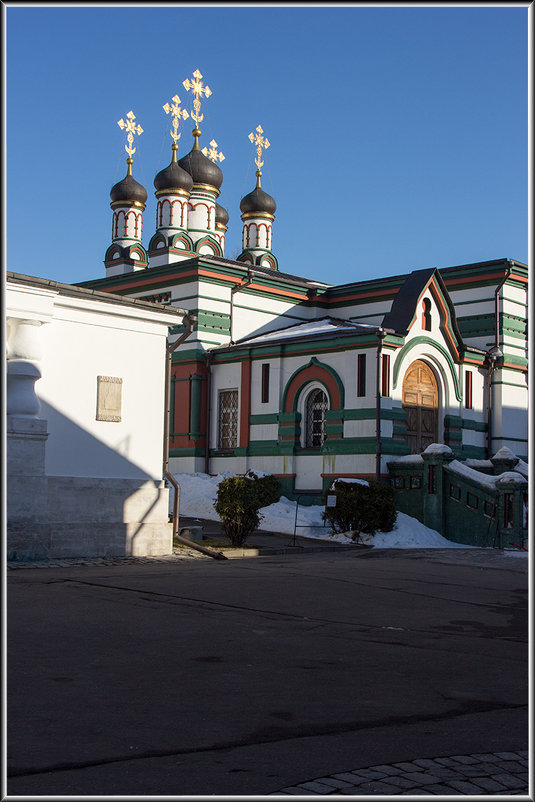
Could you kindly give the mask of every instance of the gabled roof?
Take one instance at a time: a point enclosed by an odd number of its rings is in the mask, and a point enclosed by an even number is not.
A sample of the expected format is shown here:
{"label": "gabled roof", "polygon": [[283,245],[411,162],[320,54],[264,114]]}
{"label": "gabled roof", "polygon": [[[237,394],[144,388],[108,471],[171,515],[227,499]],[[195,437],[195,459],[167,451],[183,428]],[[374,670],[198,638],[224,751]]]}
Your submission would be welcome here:
{"label": "gabled roof", "polygon": [[384,316],[382,324],[384,328],[391,329],[400,336],[406,337],[415,318],[419,301],[423,294],[430,285],[434,294],[442,298],[443,302],[442,307],[442,326],[450,332],[452,343],[459,350],[463,350],[464,344],[456,320],[455,310],[441,274],[436,267],[414,271],[410,274],[395,296],[390,311]]}

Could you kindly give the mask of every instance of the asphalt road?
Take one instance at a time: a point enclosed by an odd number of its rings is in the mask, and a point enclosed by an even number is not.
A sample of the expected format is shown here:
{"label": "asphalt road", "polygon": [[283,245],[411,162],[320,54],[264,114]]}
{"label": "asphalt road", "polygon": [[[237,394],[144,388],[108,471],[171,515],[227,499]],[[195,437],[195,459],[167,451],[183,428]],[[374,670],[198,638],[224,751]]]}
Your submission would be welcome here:
{"label": "asphalt road", "polygon": [[7,794],[11,795],[162,795],[179,796],[267,795],[312,779],[369,766],[441,756],[527,749],[527,560],[474,551],[368,551],[288,555],[224,561],[209,558],[103,566],[76,566],[9,571],[7,587]]}

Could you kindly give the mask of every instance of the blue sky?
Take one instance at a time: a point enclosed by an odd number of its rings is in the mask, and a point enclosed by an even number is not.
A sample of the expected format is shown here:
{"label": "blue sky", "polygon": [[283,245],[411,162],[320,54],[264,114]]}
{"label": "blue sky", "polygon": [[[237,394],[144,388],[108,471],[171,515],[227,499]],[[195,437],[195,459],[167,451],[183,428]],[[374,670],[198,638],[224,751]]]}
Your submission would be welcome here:
{"label": "blue sky", "polygon": [[[181,85],[198,68],[214,94],[202,104],[201,147],[215,139],[226,158],[221,164],[224,178],[219,201],[230,213],[225,256],[235,258],[241,249],[240,199],[255,187],[254,149],[247,136],[260,123],[272,146],[265,152],[262,185],[278,202],[272,245],[281,271],[337,284],[402,273],[430,266],[442,267],[504,257],[528,262],[528,6],[274,6],[135,6],[31,6],[6,3],[6,233],[8,270],[71,283],[105,276],[103,258],[111,239],[110,188],[126,173],[125,135],[116,124],[131,108],[145,131],[135,142],[134,175],[148,190],[143,242],[146,247],[155,229],[154,175],[171,161],[170,117],[161,109],[176,93],[190,112],[193,98]],[[192,148],[192,120],[182,122],[179,158]]]}

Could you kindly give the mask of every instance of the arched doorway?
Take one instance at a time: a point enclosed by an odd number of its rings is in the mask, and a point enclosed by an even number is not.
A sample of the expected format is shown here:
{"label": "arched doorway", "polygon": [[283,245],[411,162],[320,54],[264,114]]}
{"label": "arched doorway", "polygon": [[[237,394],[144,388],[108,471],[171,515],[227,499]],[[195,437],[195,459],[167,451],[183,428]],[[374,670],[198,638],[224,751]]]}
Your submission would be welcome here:
{"label": "arched doorway", "polygon": [[402,396],[403,409],[407,412],[406,426],[407,424],[406,439],[412,453],[420,454],[430,444],[438,441],[438,400],[439,396],[437,380],[430,366],[422,360],[417,360],[409,366],[403,381]]}

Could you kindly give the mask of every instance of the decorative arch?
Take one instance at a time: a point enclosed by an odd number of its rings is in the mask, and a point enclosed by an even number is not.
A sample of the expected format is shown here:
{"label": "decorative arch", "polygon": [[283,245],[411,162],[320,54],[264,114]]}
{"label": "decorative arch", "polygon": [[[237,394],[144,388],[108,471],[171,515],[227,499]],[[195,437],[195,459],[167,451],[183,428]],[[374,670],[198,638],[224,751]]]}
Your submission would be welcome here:
{"label": "decorative arch", "polygon": [[193,252],[194,250],[193,240],[189,235],[184,232],[178,233],[173,236],[170,243],[171,247],[175,248],[182,249]]}
{"label": "decorative arch", "polygon": [[344,388],[342,380],[336,371],[327,365],[323,364],[313,357],[308,364],[297,369],[287,383],[283,394],[282,405],[283,412],[295,412],[297,408],[299,397],[304,388],[312,382],[317,382],[325,387],[329,400],[330,409],[335,410],[344,408]]}
{"label": "decorative arch", "polygon": [[223,255],[220,243],[215,240],[212,237],[206,236],[198,240],[195,244],[195,252],[200,253],[201,246],[208,246],[213,250],[213,255],[222,257]]}
{"label": "decorative arch", "polygon": [[442,345],[430,338],[425,336],[417,336],[401,348],[395,360],[393,371],[393,388],[396,388],[402,363],[411,351],[419,345],[426,345],[430,347],[430,351],[425,355],[425,359],[431,361],[441,373],[445,387],[448,383],[448,375],[442,362],[437,357],[433,355],[433,350],[438,351],[443,358],[449,369],[449,376],[451,379],[454,387],[455,395],[458,401],[462,401],[462,392],[458,376],[455,369],[455,365],[451,356]]}
{"label": "decorative arch", "polygon": [[162,234],[156,233],[151,239],[149,243],[149,252],[158,249],[166,248],[168,243],[167,242],[167,238]]}
{"label": "decorative arch", "polygon": [[278,262],[276,258],[273,254],[269,253],[265,253],[257,257],[255,263],[260,266],[268,267],[275,270],[278,270]]}

